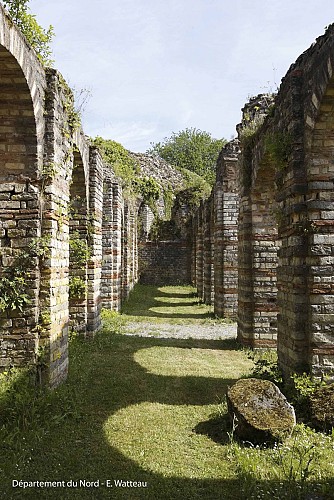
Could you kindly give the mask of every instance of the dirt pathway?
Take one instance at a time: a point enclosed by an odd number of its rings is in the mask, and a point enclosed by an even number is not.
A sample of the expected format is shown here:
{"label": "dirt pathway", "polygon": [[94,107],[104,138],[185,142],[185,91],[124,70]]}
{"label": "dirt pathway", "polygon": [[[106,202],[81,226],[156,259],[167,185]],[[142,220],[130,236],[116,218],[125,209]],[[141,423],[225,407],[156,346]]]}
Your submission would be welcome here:
{"label": "dirt pathway", "polygon": [[197,339],[210,339],[214,340],[225,339],[232,339],[236,337],[236,333],[237,327],[236,323],[225,323],[219,322],[184,324],[175,324],[166,322],[162,323],[141,321],[139,322],[130,322],[126,324],[126,330],[128,335],[135,335],[148,337],[163,338]]}

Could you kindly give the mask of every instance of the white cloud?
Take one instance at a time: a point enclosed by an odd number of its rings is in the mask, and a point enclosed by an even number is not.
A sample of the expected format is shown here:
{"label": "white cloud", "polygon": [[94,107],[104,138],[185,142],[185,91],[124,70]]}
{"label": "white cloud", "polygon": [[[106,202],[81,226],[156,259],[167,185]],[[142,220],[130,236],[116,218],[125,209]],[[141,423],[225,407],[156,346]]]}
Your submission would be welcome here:
{"label": "white cloud", "polygon": [[236,123],[240,120],[240,111],[248,97],[275,87],[301,52],[305,50],[333,19],[332,0],[309,2],[302,0],[272,0],[268,3],[261,0],[235,0],[231,2],[215,0],[96,0],[93,4],[86,0],[31,0],[30,5],[42,25],[54,24],[56,35],[54,43],[56,66],[72,84],[79,88],[89,87],[93,93],[84,118],[85,129],[94,133],[123,142],[126,147],[135,150],[146,150],[151,142],[157,142],[189,125],[208,131],[217,137],[234,135]]}

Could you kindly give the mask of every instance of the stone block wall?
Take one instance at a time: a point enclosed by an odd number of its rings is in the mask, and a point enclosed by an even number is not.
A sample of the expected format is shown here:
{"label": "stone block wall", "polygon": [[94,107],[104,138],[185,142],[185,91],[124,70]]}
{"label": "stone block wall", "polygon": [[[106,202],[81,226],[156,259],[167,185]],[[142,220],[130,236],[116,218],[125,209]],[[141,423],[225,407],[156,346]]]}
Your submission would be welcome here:
{"label": "stone block wall", "polygon": [[90,334],[95,332],[100,328],[101,324],[100,314],[102,306],[102,299],[101,295],[102,283],[102,228],[103,206],[103,181],[104,167],[100,153],[97,148],[90,146],[89,153],[89,211],[88,244],[89,256],[87,273],[88,277],[87,304],[87,332]]}
{"label": "stone block wall", "polygon": [[237,140],[232,140],[223,149],[219,157],[217,164],[217,178],[214,190],[214,222],[213,226],[214,238],[214,311],[218,317],[236,318],[237,311],[238,291],[238,212],[239,205],[238,184],[238,166],[237,162],[239,151],[239,145]]}
{"label": "stone block wall", "polygon": [[39,173],[42,168],[44,148],[43,139],[45,127],[42,104],[45,95],[46,81],[45,74],[34,53],[27,44],[24,38],[7,17],[0,4],[0,156],[1,160],[0,179],[0,277],[2,289],[1,304],[5,306],[5,288],[12,295],[14,289],[27,295],[27,303],[22,306],[22,311],[18,308],[9,311],[1,307],[0,320],[0,370],[12,365],[20,366],[35,362],[39,341],[38,327],[40,282],[41,278],[40,260],[33,248],[35,239],[41,236],[41,220],[40,216],[42,207],[41,190],[39,182]]}
{"label": "stone block wall", "polygon": [[[208,200],[202,202],[191,222],[191,230],[184,224],[180,240],[138,243],[138,218],[144,217],[147,236],[150,214],[140,212],[138,203],[124,199],[121,187],[109,169],[105,166],[98,151],[88,143],[81,129],[76,126],[71,93],[60,74],[54,70],[44,70],[33,51],[0,6],[0,159],[0,287],[20,291],[22,302],[16,309],[7,305],[4,290],[0,298],[0,371],[9,366],[46,365],[45,379],[53,387],[66,378],[68,363],[68,330],[73,327],[85,335],[94,333],[100,326],[100,306],[118,310],[140,275],[142,282],[158,285],[195,282],[200,299],[213,306],[217,316],[238,318],[238,338],[243,344],[258,347],[277,345],[280,365],[286,377],[293,371],[308,371],[317,376],[334,373],[334,280],[333,275],[334,253],[334,137],[334,24],[328,27],[325,34],[291,66],[274,101],[267,95],[254,97],[245,107],[242,123],[238,127],[239,139],[226,144],[218,160],[216,183]],[[76,261],[71,250],[71,237],[89,252],[84,263]],[[68,294],[75,277],[82,283],[81,295],[75,301]],[[153,159],[157,175],[161,175],[160,163]],[[180,207],[179,219],[184,220],[185,208]]]}
{"label": "stone block wall", "polygon": [[[55,70],[42,68],[35,54],[0,6],[0,115],[2,119],[0,130],[0,154],[2,167],[0,174],[0,286],[5,287],[8,280],[11,289],[21,292],[23,303],[14,309],[1,301],[0,318],[0,370],[13,366],[38,365],[47,368],[38,374],[53,388],[66,378],[68,366],[68,339],[69,327],[84,335],[93,334],[99,329],[102,296],[116,311],[137,277],[136,218],[134,212],[129,214],[127,226],[127,239],[130,243],[130,250],[122,245],[121,236],[124,225],[124,202],[121,189],[116,180],[104,182],[104,166],[99,151],[90,145],[76,121],[72,94],[62,76]],[[79,280],[81,285],[80,296],[69,297],[73,279]],[[104,240],[104,260],[108,252],[112,256],[107,276],[106,267],[102,265],[102,231]],[[84,257],[80,262],[73,249],[73,241],[78,244]],[[124,275],[127,279],[126,290],[122,289]],[[128,263],[126,273],[122,267],[126,259]],[[110,214],[110,224],[105,224]]]}
{"label": "stone block wall", "polygon": [[213,266],[212,257],[213,251],[212,228],[211,218],[212,216],[212,207],[213,201],[212,197],[205,201],[203,208],[203,293],[202,297],[204,302],[210,306],[212,298],[212,294],[213,270]]}
{"label": "stone block wall", "polygon": [[140,283],[160,286],[164,285],[191,284],[191,247],[189,242],[180,240],[178,241],[161,241],[157,242],[151,241],[140,241],[138,245],[138,259],[139,265]]}

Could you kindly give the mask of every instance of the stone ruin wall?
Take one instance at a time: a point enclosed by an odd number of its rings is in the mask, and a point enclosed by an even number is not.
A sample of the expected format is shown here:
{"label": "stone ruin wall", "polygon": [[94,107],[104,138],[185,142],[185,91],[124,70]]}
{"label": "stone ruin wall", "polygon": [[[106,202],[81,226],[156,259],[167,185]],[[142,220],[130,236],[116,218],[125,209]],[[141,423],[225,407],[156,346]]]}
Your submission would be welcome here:
{"label": "stone ruin wall", "polygon": [[[43,373],[46,382],[53,387],[66,378],[68,366],[68,329],[74,329],[83,335],[91,335],[101,327],[100,312],[102,306],[118,310],[137,279],[137,207],[130,205],[123,197],[121,187],[115,180],[111,181],[98,150],[90,145],[79,126],[75,122],[71,94],[61,75],[55,70],[44,70],[30,47],[0,6],[0,112],[1,116],[0,137],[0,280],[13,279],[19,268],[24,268],[25,290],[29,301],[22,309],[6,310],[0,314],[0,371],[11,366],[44,365],[48,368]],[[79,264],[70,251],[70,238],[74,238],[87,252],[88,258]],[[78,298],[69,297],[69,282],[78,277],[84,285],[84,293]]]}
{"label": "stone ruin wall", "polygon": [[[244,107],[243,121],[238,128],[239,138],[228,143],[221,152],[217,166],[217,178],[209,200],[204,200],[181,238],[156,242],[138,241],[138,212],[143,208],[139,201],[131,202],[124,198],[121,186],[103,163],[99,151],[90,145],[83,133],[73,122],[67,87],[57,70],[44,70],[24,38],[8,19],[0,7],[0,156],[0,275],[2,280],[9,279],[22,260],[22,254],[36,245],[36,241],[47,241],[48,253],[34,250],[24,261],[26,288],[29,301],[21,310],[4,311],[0,316],[0,369],[37,363],[46,364],[45,378],[52,387],[66,378],[68,363],[68,328],[74,328],[84,335],[91,335],[100,328],[100,307],[118,310],[141,273],[158,284],[177,278],[194,282],[203,301],[212,305],[216,316],[238,319],[238,338],[241,343],[253,347],[277,346],[280,364],[285,374],[305,370],[317,375],[333,373],[334,363],[333,269],[334,257],[334,135],[334,29],[331,25],[325,34],[292,65],[282,83],[273,105],[265,95],[253,100]],[[70,238],[75,238],[88,253],[87,263],[78,265],[70,251]],[[85,285],[85,293],[78,299],[69,298],[69,282],[78,277]],[[148,233],[152,219],[144,209]],[[255,124],[259,126],[249,135],[249,128]]]}
{"label": "stone ruin wall", "polygon": [[[278,94],[272,103],[269,96],[259,96],[251,100],[243,109],[243,122],[238,126],[239,140],[230,168],[234,173],[234,189],[221,183],[229,179],[222,169],[227,163],[229,144],[223,150],[218,163],[217,180],[210,199],[204,202],[193,219],[194,238],[192,271],[200,297],[210,304],[209,281],[214,288],[214,307],[217,315],[237,317],[238,323],[238,340],[244,345],[255,347],[272,347],[277,345],[280,365],[285,375],[294,372],[310,371],[317,376],[334,373],[334,311],[333,307],[334,255],[334,134],[334,26],[332,25],[292,66],[283,80]],[[222,292],[225,279],[231,275],[230,315],[223,303],[227,293]],[[222,214],[228,213],[228,203],[233,201],[235,209],[231,210],[232,224],[226,223]],[[210,230],[214,240],[213,272],[209,272],[213,257],[208,250]],[[214,205],[216,200],[213,231],[208,216],[208,207]]]}

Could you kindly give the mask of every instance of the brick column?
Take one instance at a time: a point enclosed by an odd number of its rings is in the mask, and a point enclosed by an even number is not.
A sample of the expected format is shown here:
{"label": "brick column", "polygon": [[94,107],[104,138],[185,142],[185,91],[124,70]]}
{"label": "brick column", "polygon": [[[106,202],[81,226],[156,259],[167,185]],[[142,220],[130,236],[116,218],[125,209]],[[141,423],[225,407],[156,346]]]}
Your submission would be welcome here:
{"label": "brick column", "polygon": [[89,229],[88,233],[89,239],[89,249],[90,255],[88,265],[88,293],[87,326],[88,332],[93,333],[97,331],[101,325],[100,313],[102,304],[101,297],[102,254],[102,221],[103,199],[103,163],[99,152],[95,147],[90,147],[89,191]]}

